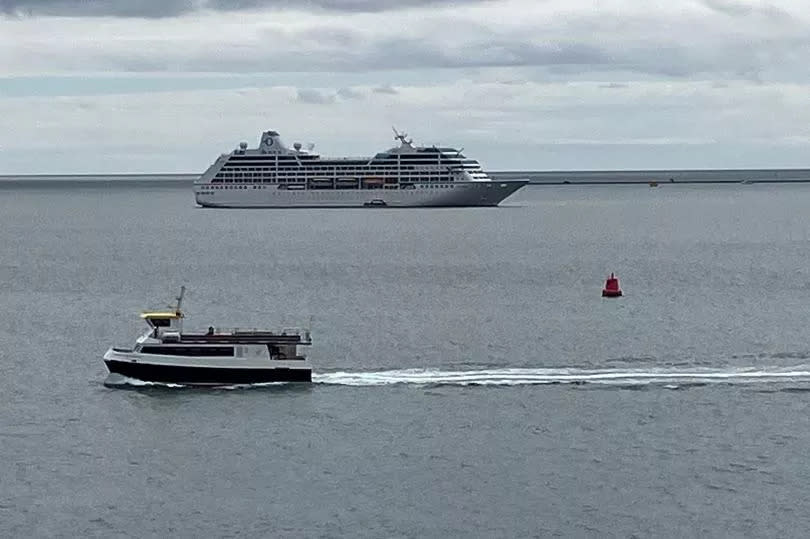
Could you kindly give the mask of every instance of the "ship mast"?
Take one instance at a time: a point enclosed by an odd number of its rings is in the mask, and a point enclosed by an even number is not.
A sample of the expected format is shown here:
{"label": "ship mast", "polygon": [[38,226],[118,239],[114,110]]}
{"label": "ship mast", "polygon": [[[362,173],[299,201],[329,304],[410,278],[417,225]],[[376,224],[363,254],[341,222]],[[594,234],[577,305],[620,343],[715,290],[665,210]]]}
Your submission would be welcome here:
{"label": "ship mast", "polygon": [[175,313],[180,317],[177,320],[177,330],[182,333],[182,325],[184,316],[181,311],[181,306],[182,302],[185,292],[185,286],[181,284],[180,292],[176,299]]}
{"label": "ship mast", "polygon": [[185,291],[185,286],[181,285],[180,293],[176,298],[176,305],[175,309],[178,313],[180,310]]}
{"label": "ship mast", "polygon": [[395,135],[395,140],[398,140],[404,145],[410,146],[412,142],[412,138],[410,141],[407,137],[407,133],[403,132],[401,133],[392,125],[392,129]]}

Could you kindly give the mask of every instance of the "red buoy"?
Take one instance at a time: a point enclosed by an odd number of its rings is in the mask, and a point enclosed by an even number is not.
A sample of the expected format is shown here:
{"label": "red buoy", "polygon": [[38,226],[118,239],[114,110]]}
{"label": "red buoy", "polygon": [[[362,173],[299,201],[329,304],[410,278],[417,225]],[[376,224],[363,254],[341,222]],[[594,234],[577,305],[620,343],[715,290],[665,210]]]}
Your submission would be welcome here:
{"label": "red buoy", "polygon": [[615,277],[614,273],[611,273],[609,278],[606,281],[604,289],[602,291],[602,297],[622,297],[622,292],[620,288],[618,279]]}

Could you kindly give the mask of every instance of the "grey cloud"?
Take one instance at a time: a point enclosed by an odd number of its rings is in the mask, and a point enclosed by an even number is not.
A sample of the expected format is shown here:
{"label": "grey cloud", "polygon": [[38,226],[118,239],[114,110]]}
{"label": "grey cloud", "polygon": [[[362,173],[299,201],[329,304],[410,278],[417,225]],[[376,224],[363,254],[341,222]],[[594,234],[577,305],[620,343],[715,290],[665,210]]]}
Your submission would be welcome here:
{"label": "grey cloud", "polygon": [[193,3],[189,0],[171,0],[147,2],[137,2],[126,0],[82,1],[60,0],[0,0],[0,14],[12,15],[21,17],[42,16],[72,16],[81,17],[104,16],[135,17],[152,18],[177,16],[192,10]]}
{"label": "grey cloud", "polygon": [[[320,46],[351,47],[362,45],[362,38],[356,32],[343,28],[337,28],[324,24],[318,24],[309,28],[300,31],[292,35],[295,39],[306,40],[310,40],[316,43]],[[267,32],[272,39],[279,39],[277,30]]]}
{"label": "grey cloud", "polygon": [[363,93],[348,87],[344,87],[337,90],[337,96],[343,99],[360,99],[364,97]]}
{"label": "grey cloud", "polygon": [[626,43],[620,40],[593,45],[566,41],[556,43],[536,44],[517,37],[513,40],[480,38],[452,46],[444,46],[427,38],[365,39],[347,36],[340,38],[352,42],[347,46],[333,45],[312,51],[309,39],[302,39],[296,34],[267,31],[262,39],[282,45],[268,52],[260,50],[245,55],[245,48],[239,44],[218,43],[196,48],[191,52],[178,48],[157,47],[152,51],[105,50],[94,53],[91,59],[72,54],[59,61],[60,55],[46,54],[47,62],[61,61],[60,67],[86,70],[91,65],[95,68],[136,72],[164,71],[187,72],[352,72],[444,68],[531,67],[570,77],[590,73],[630,73],[677,78],[698,76],[719,79],[730,77],[758,80],[772,72],[794,79],[800,74],[783,60],[793,58],[795,65],[801,65],[801,56],[810,49],[810,39],[784,39],[753,43],[743,39],[721,43],[667,42]]}
{"label": "grey cloud", "polygon": [[200,44],[192,48],[168,46],[158,41],[148,49],[134,50],[123,48],[89,49],[89,56],[70,51],[53,50],[31,51],[28,56],[28,63],[55,63],[63,69],[82,70],[93,69],[134,72],[225,72],[242,73],[279,71],[286,72],[365,72],[391,70],[422,70],[440,68],[539,68],[555,76],[574,77],[587,74],[617,73],[626,80],[629,72],[646,76],[680,78],[697,77],[714,79],[735,78],[766,80],[776,77],[786,80],[807,80],[802,58],[810,49],[810,38],[782,38],[755,42],[743,35],[713,42],[711,38],[689,41],[650,38],[643,41],[599,40],[599,45],[566,41],[537,44],[518,36],[511,40],[502,38],[488,40],[486,35],[449,45],[421,36],[410,38],[365,38],[336,32],[337,40],[352,43],[348,45],[333,44],[312,49],[312,40],[294,32],[276,30],[264,32],[261,39],[279,46],[267,51],[260,48],[247,54],[244,44],[221,42]]}
{"label": "grey cloud", "polygon": [[390,38],[375,42],[366,40],[361,46],[340,52],[338,57],[325,62],[324,68],[361,69],[373,68],[382,70],[391,69],[444,68],[467,68],[502,66],[506,67],[527,66],[542,66],[566,64],[583,65],[610,64],[610,55],[595,47],[585,44],[563,42],[546,45],[538,45],[519,39],[510,40],[500,39],[478,39],[454,48],[438,46],[434,42],[421,38]]}
{"label": "grey cloud", "polygon": [[297,99],[299,102],[311,104],[329,104],[335,102],[335,95],[323,93],[317,90],[311,89],[297,89]]}
{"label": "grey cloud", "polygon": [[584,43],[568,42],[560,42],[540,45],[523,41],[513,41],[499,40],[491,42],[479,42],[474,47],[476,56],[485,62],[489,60],[498,65],[511,65],[515,66],[536,65],[553,65],[557,64],[572,65],[597,65],[609,62],[609,55],[599,48]]}
{"label": "grey cloud", "polygon": [[385,84],[387,85],[380,86],[373,89],[373,92],[383,94],[395,95],[399,93],[394,87],[389,84]]}
{"label": "grey cloud", "polygon": [[274,8],[319,9],[344,12],[378,12],[396,10],[422,6],[430,6],[441,4],[477,3],[485,0],[441,0],[208,0],[204,2],[211,8],[225,10],[265,8]]}
{"label": "grey cloud", "polygon": [[746,4],[737,0],[701,0],[701,3],[710,10],[730,16],[735,17],[743,17],[753,15],[761,15],[768,19],[789,21],[792,15],[777,7],[769,4],[759,5]]}
{"label": "grey cloud", "polygon": [[753,9],[751,6],[732,0],[702,0],[702,4],[714,11],[723,13],[732,16],[742,16],[750,14]]}
{"label": "grey cloud", "polygon": [[[0,0],[0,14],[22,17],[37,16],[67,16],[86,17],[101,16],[155,18],[172,17],[206,9],[221,11],[231,11],[261,9],[292,9],[321,10],[337,12],[381,12],[439,4],[459,3],[457,0],[198,0],[149,0],[145,1],[121,0]],[[477,3],[485,0],[465,0],[465,3]]]}
{"label": "grey cloud", "polygon": [[[611,19],[585,13],[556,22],[544,33],[530,27],[500,32],[483,22],[454,29],[454,14],[440,13],[403,33],[380,34],[330,16],[319,17],[302,26],[254,26],[246,37],[229,35],[219,39],[188,38],[189,43],[157,37],[134,49],[112,38],[103,48],[77,40],[65,48],[63,39],[54,39],[55,46],[47,49],[48,41],[27,49],[25,65],[57,66],[63,70],[96,70],[138,72],[197,72],[264,73],[278,71],[304,73],[368,73],[377,71],[438,69],[531,68],[537,76],[568,78],[602,76],[604,81],[629,80],[636,76],[649,77],[768,80],[808,80],[804,59],[810,51],[810,29],[800,17],[786,23],[768,16],[747,17],[732,0],[700,0],[741,15],[731,26],[724,11],[719,14],[702,13],[696,20],[664,21],[648,14]],[[0,8],[7,11],[19,5],[63,5],[53,0],[0,0]],[[304,5],[341,5],[346,9],[369,4],[370,0],[354,1],[314,0]],[[183,11],[192,0],[167,0],[166,12]],[[221,5],[241,7],[259,4],[255,1],[217,0]],[[130,2],[112,0],[104,4],[130,10]],[[264,5],[292,5],[292,0],[260,3]],[[416,5],[424,0],[401,0],[397,5]],[[102,2],[76,2],[76,6],[99,6]],[[378,9],[394,4],[390,0],[379,0]],[[352,100],[350,92],[331,97]],[[356,84],[343,81],[335,86]],[[754,14],[766,9],[756,6]]]}

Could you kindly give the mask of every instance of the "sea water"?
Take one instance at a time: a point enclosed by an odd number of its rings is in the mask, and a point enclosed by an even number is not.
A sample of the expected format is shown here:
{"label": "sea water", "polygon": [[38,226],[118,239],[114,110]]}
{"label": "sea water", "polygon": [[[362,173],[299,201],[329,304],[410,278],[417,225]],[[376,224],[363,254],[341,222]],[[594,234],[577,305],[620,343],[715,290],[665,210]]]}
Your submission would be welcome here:
{"label": "sea water", "polygon": [[[7,184],[0,189],[0,288],[5,322],[0,327],[0,535],[10,536],[524,537],[805,536],[808,530],[810,358],[810,185],[545,186],[524,188],[497,209],[217,210],[195,208],[190,187],[181,182],[112,183]],[[111,345],[129,345],[143,329],[138,310],[170,303],[183,283],[188,327],[312,325],[313,384],[197,389],[132,383],[107,388],[102,354]],[[600,290],[609,273],[615,271],[626,294],[620,299],[601,299]]]}

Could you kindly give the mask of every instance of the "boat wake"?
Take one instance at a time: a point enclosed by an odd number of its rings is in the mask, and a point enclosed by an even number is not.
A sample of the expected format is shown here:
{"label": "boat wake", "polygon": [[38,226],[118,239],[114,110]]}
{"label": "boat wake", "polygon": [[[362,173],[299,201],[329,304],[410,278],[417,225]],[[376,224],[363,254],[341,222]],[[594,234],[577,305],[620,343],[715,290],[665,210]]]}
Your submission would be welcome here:
{"label": "boat wake", "polygon": [[181,388],[186,386],[179,384],[152,382],[145,381],[129,377],[114,373],[109,373],[103,383],[105,386],[113,388],[116,387],[125,387],[138,388],[142,387],[146,388],[151,387]]}
{"label": "boat wake", "polygon": [[[791,367],[757,368],[734,368],[720,369],[700,368],[677,370],[671,369],[600,369],[556,368],[523,368],[468,370],[411,369],[372,371],[347,371],[312,373],[312,383],[322,385],[366,387],[399,385],[428,386],[519,386],[562,384],[582,385],[586,384],[629,387],[658,386],[670,389],[692,386],[714,384],[763,384],[786,383],[807,385],[810,390],[810,364]],[[109,387],[153,387],[176,388],[192,387],[183,385],[147,382],[118,375],[109,375],[103,384]],[[239,389],[280,386],[301,386],[301,383],[271,382],[257,384],[213,386],[217,389]]]}
{"label": "boat wake", "polygon": [[660,369],[633,370],[629,369],[575,369],[549,368],[493,369],[461,371],[452,371],[425,369],[390,370],[373,372],[336,372],[313,374],[313,382],[328,385],[361,386],[375,386],[405,384],[415,385],[498,386],[542,385],[547,384],[601,384],[626,386],[631,385],[661,385],[674,388],[684,385],[698,385],[714,383],[736,384],[778,382],[797,382],[810,383],[810,365],[787,368],[770,369],[754,368],[670,370]]}

